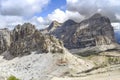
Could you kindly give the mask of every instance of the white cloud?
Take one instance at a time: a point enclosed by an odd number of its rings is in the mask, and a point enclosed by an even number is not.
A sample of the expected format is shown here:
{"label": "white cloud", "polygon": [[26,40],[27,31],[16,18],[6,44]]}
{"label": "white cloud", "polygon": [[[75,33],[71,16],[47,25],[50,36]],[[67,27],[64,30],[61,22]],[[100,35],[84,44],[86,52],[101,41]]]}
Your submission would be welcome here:
{"label": "white cloud", "polygon": [[120,19],[120,14],[116,14],[116,17],[119,21]]}
{"label": "white cloud", "polygon": [[48,4],[50,0],[0,0],[0,9],[1,15],[9,15],[16,16],[14,15],[19,16],[30,16],[36,13],[41,12],[42,9]]}
{"label": "white cloud", "polygon": [[46,21],[42,18],[44,17],[38,17],[37,19],[40,23],[44,23]]}
{"label": "white cloud", "polygon": [[4,16],[0,15],[0,28],[9,28],[11,31],[16,25],[26,23],[30,23],[36,26],[36,28],[41,29],[47,27],[48,27],[50,21],[46,20],[48,19],[44,19],[41,17],[33,16],[32,18],[28,19],[26,19],[20,16]]}
{"label": "white cloud", "polygon": [[61,22],[61,23],[65,20],[66,16],[66,14],[62,11],[59,9],[54,10],[51,14],[48,14],[48,19],[51,21],[55,20]]}
{"label": "white cloud", "polygon": [[97,12],[101,13],[106,16],[107,16],[113,21],[118,21],[118,20],[115,15],[116,14],[120,14],[120,8],[119,10],[120,6],[120,0],[66,0],[67,2],[67,9],[70,11],[78,11],[80,14],[85,16],[88,17],[96,13]]}
{"label": "white cloud", "polygon": [[42,23],[42,18],[40,22],[40,17],[36,17],[35,15],[36,13],[40,13],[41,12],[43,8],[45,8],[50,1],[51,0],[0,0],[0,28],[4,28],[6,27],[10,29],[13,29],[14,26],[18,24],[22,24],[26,22],[29,22],[37,26],[39,27],[37,28],[41,28],[44,21]]}
{"label": "white cloud", "polygon": [[40,16],[40,17],[35,16],[30,19],[25,21],[26,22],[28,22],[36,26],[36,28],[40,29],[44,28],[48,26],[47,23],[47,21]]}
{"label": "white cloud", "polygon": [[66,13],[65,11],[67,18],[67,19],[71,19],[77,22],[79,22],[85,18],[86,17],[82,15],[78,12],[74,12],[66,10]]}
{"label": "white cloud", "polygon": [[1,16],[0,14],[0,28],[9,28],[11,31],[16,25],[26,23],[30,23],[36,26],[36,28],[40,29],[43,28],[47,27],[47,23],[48,25],[47,21],[43,21],[45,20],[41,17],[39,17],[33,16],[32,18],[28,19],[26,19],[20,16]]}
{"label": "white cloud", "polygon": [[36,24],[39,29],[48,27],[52,21],[56,21],[55,20],[61,23],[65,22],[66,20],[71,19],[77,22],[79,22],[84,19],[84,16],[82,16],[77,12],[73,12],[66,10],[67,11],[63,11],[60,9],[55,9],[54,11],[46,16],[46,18],[40,17],[42,16],[38,17],[34,17],[34,19],[30,20],[31,23]]}
{"label": "white cloud", "polygon": [[59,10],[61,9],[58,9],[54,10],[50,15],[49,13],[47,18],[50,22],[55,20],[61,23],[62,23],[67,20],[70,19],[72,19],[77,22],[79,22],[85,17],[81,16],[78,12],[72,12],[67,10],[65,11]]}
{"label": "white cloud", "polygon": [[[56,9],[51,13],[50,13],[44,18],[40,16],[38,17],[33,14],[40,13],[44,7],[48,4],[50,0],[0,0],[0,27],[7,27],[14,28],[9,26],[11,26],[18,25],[16,24],[21,24],[25,22],[29,22],[37,26],[37,28],[44,28],[48,26],[50,22],[54,21],[55,20],[61,23],[69,19],[73,19],[74,21],[79,22],[85,18],[90,16],[97,12],[99,12],[107,16],[113,21],[120,21],[120,0],[66,0],[67,4],[67,10],[63,11],[60,9]],[[26,19],[26,17],[29,17],[29,19]]]}
{"label": "white cloud", "polygon": [[112,23],[112,25],[115,31],[119,31],[118,30],[120,31],[120,23]]}
{"label": "white cloud", "polygon": [[19,24],[23,23],[23,18],[18,16],[4,16],[0,15],[0,28],[6,28],[4,27],[8,28],[6,27],[11,28],[16,25]]}

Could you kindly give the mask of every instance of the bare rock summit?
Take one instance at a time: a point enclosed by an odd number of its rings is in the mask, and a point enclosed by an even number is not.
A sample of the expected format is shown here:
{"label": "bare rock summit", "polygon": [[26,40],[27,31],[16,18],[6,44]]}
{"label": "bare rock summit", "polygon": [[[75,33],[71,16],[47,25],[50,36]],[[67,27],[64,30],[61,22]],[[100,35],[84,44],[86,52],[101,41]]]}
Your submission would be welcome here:
{"label": "bare rock summit", "polygon": [[108,17],[102,15],[98,13],[95,14],[89,18],[84,20],[79,23],[77,23],[71,20],[69,20],[63,23],[60,27],[56,29],[52,32],[51,31],[52,35],[56,36],[56,37],[64,42],[64,46],[69,49],[73,49],[84,48],[88,47],[95,46],[110,45],[115,43],[114,33],[113,26],[112,28],[111,23]]}

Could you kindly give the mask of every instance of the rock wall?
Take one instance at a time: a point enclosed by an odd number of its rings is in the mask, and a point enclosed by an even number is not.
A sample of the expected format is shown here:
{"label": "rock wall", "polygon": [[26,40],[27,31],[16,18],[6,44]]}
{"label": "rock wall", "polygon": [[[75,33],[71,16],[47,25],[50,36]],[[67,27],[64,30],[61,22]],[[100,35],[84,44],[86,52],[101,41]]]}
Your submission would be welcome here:
{"label": "rock wall", "polygon": [[5,28],[6,29],[0,29],[0,54],[9,49],[11,42],[11,34],[9,30]]}
{"label": "rock wall", "polygon": [[56,36],[56,37],[64,42],[64,46],[69,49],[82,48],[94,46],[105,45],[109,45],[114,43],[115,41],[113,27],[112,28],[111,23],[109,19],[110,18],[108,18],[97,13],[97,14],[94,15],[88,19],[84,20],[83,21],[79,23],[75,23],[74,21],[70,20],[67,21],[63,23],[63,25],[52,32],[52,35]]}
{"label": "rock wall", "polygon": [[20,56],[31,54],[31,52],[35,51],[39,53],[46,53],[50,52],[55,53],[62,53],[64,52],[63,43],[59,40],[52,36],[48,35],[43,35],[40,31],[35,28],[35,26],[29,23],[26,23],[22,25],[18,25],[14,28],[15,29],[11,31],[7,30],[0,30],[0,45],[1,43],[0,50],[0,54],[1,54],[6,51],[11,55],[15,57]]}

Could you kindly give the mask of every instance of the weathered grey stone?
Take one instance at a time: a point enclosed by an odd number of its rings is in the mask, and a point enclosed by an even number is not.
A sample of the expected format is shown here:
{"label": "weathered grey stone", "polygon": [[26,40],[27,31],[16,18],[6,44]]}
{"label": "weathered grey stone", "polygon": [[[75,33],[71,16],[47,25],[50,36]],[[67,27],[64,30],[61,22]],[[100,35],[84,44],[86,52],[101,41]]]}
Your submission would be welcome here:
{"label": "weathered grey stone", "polygon": [[5,51],[9,49],[11,42],[11,35],[10,31],[6,28],[4,29],[0,29],[0,54],[1,54]]}
{"label": "weathered grey stone", "polygon": [[13,36],[13,41],[19,41],[17,40],[22,39],[26,37],[30,37],[33,33],[34,35],[35,30],[35,26],[29,23],[26,23],[22,25],[17,25],[14,29],[12,33],[14,34],[12,34]]}
{"label": "weathered grey stone", "polygon": [[35,26],[29,23],[26,23],[22,25],[17,25],[13,31],[12,33],[13,37],[13,41],[11,43],[9,50],[11,55],[15,56],[19,56],[31,54],[31,52],[36,51],[40,53],[40,52],[43,53],[53,52],[56,53],[61,53],[63,52],[63,48],[61,47],[63,47],[62,42],[57,39],[56,39],[52,36],[47,35],[43,35],[39,30],[35,29]]}
{"label": "weathered grey stone", "polygon": [[59,22],[55,21],[53,21],[49,26],[47,29],[48,32],[52,32],[53,31],[57,28],[61,26],[61,24]]}
{"label": "weathered grey stone", "polygon": [[51,33],[55,30],[61,26],[61,23],[57,22],[58,21],[55,21],[51,22],[51,24],[49,25],[50,26],[44,29],[40,30],[43,34],[47,34]]}
{"label": "weathered grey stone", "polygon": [[64,42],[64,46],[69,49],[82,48],[94,46],[107,45],[113,44],[115,41],[113,27],[112,28],[111,23],[109,19],[110,18],[108,18],[97,13],[97,14],[94,15],[88,19],[81,21],[83,22],[77,23],[71,20],[69,20],[63,23],[62,26],[61,26],[53,31],[54,32],[49,33],[55,36],[59,39],[63,41]]}

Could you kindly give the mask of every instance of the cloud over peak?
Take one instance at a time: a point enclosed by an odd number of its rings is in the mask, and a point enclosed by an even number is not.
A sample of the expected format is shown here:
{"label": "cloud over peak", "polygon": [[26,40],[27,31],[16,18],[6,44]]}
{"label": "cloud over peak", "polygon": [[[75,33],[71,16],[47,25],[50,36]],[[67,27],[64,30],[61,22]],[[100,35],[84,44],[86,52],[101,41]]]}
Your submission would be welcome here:
{"label": "cloud over peak", "polygon": [[80,13],[80,14],[85,16],[88,17],[96,13],[97,12],[98,12],[104,15],[109,17],[111,20],[112,21],[120,21],[120,19],[115,15],[118,14],[120,15],[120,8],[119,10],[120,6],[120,0],[67,0],[67,9],[70,11],[74,11],[72,12],[77,11]]}
{"label": "cloud over peak", "polygon": [[[60,3],[58,2],[63,0],[54,1],[56,0],[0,0],[0,27],[7,27],[11,25],[14,26],[18,24],[21,24],[25,22],[29,22],[35,25],[39,28],[44,28],[48,26],[51,22],[55,20],[61,23],[69,19],[75,20],[73,21],[79,22],[84,19],[89,17],[96,13],[100,13],[104,15],[104,16],[108,16],[110,18],[111,22],[120,22],[120,0],[66,0],[66,5],[62,5],[61,7],[57,7],[55,6]],[[51,13],[51,9],[52,7],[56,7],[52,12]],[[51,4],[54,3],[54,6],[49,5],[47,4]],[[45,7],[47,9],[45,10],[42,12]],[[61,8],[65,6],[67,8]],[[44,15],[44,17],[42,16],[41,15],[41,14]],[[46,6],[48,5],[49,7]],[[44,14],[45,11],[45,15]],[[13,28],[12,26],[11,28]]]}
{"label": "cloud over peak", "polygon": [[72,19],[76,21],[77,22],[79,22],[83,19],[85,18],[78,13],[80,12],[72,12],[67,10],[65,11],[60,10],[62,9],[57,9],[55,10],[50,14],[48,14],[47,19],[50,21],[54,21],[55,20],[60,22],[61,23],[62,23],[67,20],[70,19]]}

